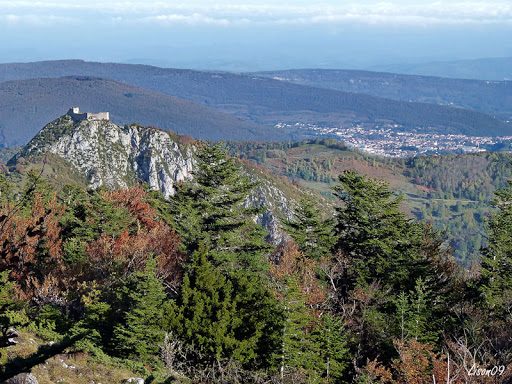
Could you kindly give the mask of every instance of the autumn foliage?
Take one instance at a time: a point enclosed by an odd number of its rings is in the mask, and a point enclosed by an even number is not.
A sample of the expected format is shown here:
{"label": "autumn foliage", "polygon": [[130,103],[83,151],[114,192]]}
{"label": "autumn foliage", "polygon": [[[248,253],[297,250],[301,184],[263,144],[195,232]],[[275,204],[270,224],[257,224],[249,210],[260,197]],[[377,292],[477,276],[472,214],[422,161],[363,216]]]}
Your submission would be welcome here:
{"label": "autumn foliage", "polygon": [[18,296],[22,297],[31,296],[35,282],[40,280],[45,276],[61,268],[61,243],[59,221],[64,209],[62,205],[58,204],[55,196],[49,202],[45,202],[40,194],[35,194],[32,207],[23,211],[20,206],[12,202],[5,202],[2,206],[0,212],[0,271],[10,270],[10,279],[16,283]]}
{"label": "autumn foliage", "polygon": [[101,276],[108,277],[111,273],[115,272],[121,275],[127,275],[134,271],[143,269],[149,257],[154,258],[157,262],[157,275],[165,280],[171,288],[176,289],[180,275],[180,264],[184,257],[179,251],[180,237],[171,227],[159,219],[155,209],[146,201],[147,195],[141,187],[137,186],[130,189],[124,190],[103,192],[104,199],[111,202],[117,207],[125,207],[135,221],[130,227],[124,229],[120,236],[114,237],[103,234],[95,241],[87,245],[86,252],[89,264],[95,268],[94,273],[95,277]]}
{"label": "autumn foliage", "polygon": [[[130,224],[117,236],[99,232],[94,234],[96,238],[88,241],[79,240],[75,243],[84,245],[81,259],[71,263],[63,260],[63,242],[67,240],[63,234],[61,220],[66,211],[71,208],[59,203],[56,195],[46,202],[42,195],[36,193],[25,207],[15,202],[4,202],[0,211],[0,271],[10,270],[10,280],[14,282],[18,297],[28,299],[32,298],[43,303],[62,300],[67,291],[75,290],[79,284],[88,281],[104,282],[112,281],[112,275],[126,276],[138,270],[143,270],[149,258],[155,258],[157,265],[156,274],[165,281],[169,289],[176,290],[180,276],[180,264],[183,258],[178,249],[180,238],[173,229],[159,218],[156,212],[147,201],[147,193],[139,186],[130,189],[117,191],[102,191],[100,198],[118,208],[123,208],[125,213],[124,221]],[[86,220],[94,220],[90,216]]]}

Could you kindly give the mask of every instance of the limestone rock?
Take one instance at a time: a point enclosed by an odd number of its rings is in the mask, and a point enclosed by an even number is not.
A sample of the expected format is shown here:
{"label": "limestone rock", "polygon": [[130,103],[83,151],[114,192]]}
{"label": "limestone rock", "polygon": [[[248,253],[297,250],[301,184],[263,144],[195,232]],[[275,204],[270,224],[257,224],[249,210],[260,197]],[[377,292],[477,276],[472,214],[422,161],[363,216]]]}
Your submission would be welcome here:
{"label": "limestone rock", "polygon": [[[151,189],[161,191],[167,199],[175,193],[174,184],[191,177],[195,163],[193,154],[195,150],[193,144],[181,144],[176,133],[140,126],[135,124],[122,127],[107,120],[84,120],[76,121],[68,115],[64,115],[44,127],[17,156],[17,158],[28,157],[33,154],[43,154],[48,152],[58,155],[73,165],[82,176],[86,177],[91,187],[125,188],[135,184],[139,180],[147,183]],[[262,181],[259,187],[255,190],[245,204],[253,206],[264,206],[268,208],[267,212],[254,220],[268,229],[268,238],[271,243],[278,244],[288,237],[280,229],[279,217],[290,219],[293,211],[293,202],[278,188],[262,176],[253,171],[246,171],[253,180]]]}
{"label": "limestone rock", "polygon": [[3,383],[6,384],[38,384],[38,380],[37,379],[33,374],[29,373],[21,373]]}
{"label": "limestone rock", "polygon": [[133,377],[128,379],[124,382],[127,383],[139,384],[143,384],[145,383],[143,379],[141,378],[135,378]]}

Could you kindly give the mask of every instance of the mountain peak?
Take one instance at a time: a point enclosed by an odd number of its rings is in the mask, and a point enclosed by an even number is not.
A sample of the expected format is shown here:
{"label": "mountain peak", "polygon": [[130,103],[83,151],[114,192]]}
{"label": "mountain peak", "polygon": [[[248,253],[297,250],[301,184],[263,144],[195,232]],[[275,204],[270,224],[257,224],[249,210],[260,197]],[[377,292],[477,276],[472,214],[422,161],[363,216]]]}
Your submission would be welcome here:
{"label": "mountain peak", "polygon": [[[195,140],[171,131],[165,131],[152,127],[146,127],[135,124],[119,126],[108,120],[95,118],[76,120],[66,114],[49,123],[14,157],[9,161],[8,166],[20,165],[27,170],[37,162],[47,169],[44,174],[60,183],[64,172],[79,176],[81,182],[92,188],[103,186],[110,189],[130,187],[139,182],[147,183],[149,189],[161,191],[167,199],[175,193],[175,183],[191,178],[195,164]],[[276,244],[283,240],[278,217],[292,218],[294,202],[303,194],[293,186],[287,185],[292,191],[283,192],[281,187],[284,183],[266,172],[245,164],[245,171],[252,179],[264,181],[254,191],[247,203],[256,206],[266,206],[269,210],[257,218],[258,222],[269,229],[269,239]]]}
{"label": "mountain peak", "polygon": [[174,193],[174,183],[188,177],[192,169],[192,148],[188,145],[180,144],[177,135],[173,132],[143,127],[137,124],[119,126],[108,120],[108,112],[99,114],[89,113],[81,113],[78,108],[72,110],[48,124],[8,163],[13,166],[19,159],[49,152],[59,156],[73,165],[79,172],[86,177],[91,186],[95,188],[103,185],[109,188],[127,187],[140,180],[148,183],[151,189],[160,190],[167,198]]}

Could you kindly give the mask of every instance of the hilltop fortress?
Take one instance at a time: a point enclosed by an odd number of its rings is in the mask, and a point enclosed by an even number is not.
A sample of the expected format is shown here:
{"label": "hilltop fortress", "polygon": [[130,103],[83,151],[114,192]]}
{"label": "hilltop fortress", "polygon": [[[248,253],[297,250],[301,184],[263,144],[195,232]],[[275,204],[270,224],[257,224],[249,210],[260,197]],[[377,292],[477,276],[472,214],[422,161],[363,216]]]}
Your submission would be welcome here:
{"label": "hilltop fortress", "polygon": [[86,112],[80,112],[79,107],[71,107],[67,113],[67,115],[72,116],[73,120],[78,121],[87,119],[94,120],[109,120],[109,112],[92,113]]}

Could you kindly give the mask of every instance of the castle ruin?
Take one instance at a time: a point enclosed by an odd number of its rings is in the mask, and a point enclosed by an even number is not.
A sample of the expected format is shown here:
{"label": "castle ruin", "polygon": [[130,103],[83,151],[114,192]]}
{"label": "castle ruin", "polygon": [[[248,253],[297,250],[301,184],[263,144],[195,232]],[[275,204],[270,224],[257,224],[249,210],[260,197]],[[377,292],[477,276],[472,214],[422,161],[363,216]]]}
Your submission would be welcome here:
{"label": "castle ruin", "polygon": [[67,113],[67,115],[71,116],[74,121],[78,121],[87,119],[92,120],[109,120],[109,112],[92,113],[86,112],[80,112],[79,107],[71,107]]}

